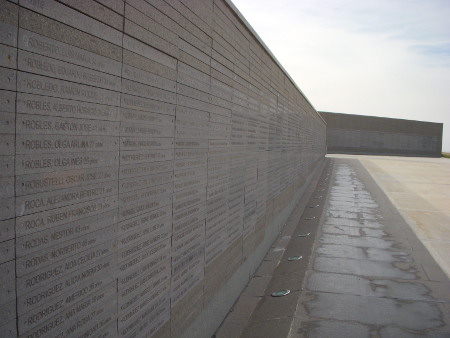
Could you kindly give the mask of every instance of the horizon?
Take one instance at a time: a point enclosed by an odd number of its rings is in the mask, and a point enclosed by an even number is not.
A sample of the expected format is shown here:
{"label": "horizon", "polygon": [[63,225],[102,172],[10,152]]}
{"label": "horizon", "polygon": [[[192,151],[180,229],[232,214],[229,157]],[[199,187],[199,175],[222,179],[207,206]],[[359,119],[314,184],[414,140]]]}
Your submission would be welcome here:
{"label": "horizon", "polygon": [[450,2],[439,0],[424,2],[415,0],[403,1],[377,1],[369,0],[362,2],[354,0],[335,1],[327,0],[281,0],[276,2],[265,0],[232,0],[233,3],[317,111],[410,120],[443,124],[443,135],[442,152],[450,152],[450,100],[448,96],[450,89],[450,33]]}

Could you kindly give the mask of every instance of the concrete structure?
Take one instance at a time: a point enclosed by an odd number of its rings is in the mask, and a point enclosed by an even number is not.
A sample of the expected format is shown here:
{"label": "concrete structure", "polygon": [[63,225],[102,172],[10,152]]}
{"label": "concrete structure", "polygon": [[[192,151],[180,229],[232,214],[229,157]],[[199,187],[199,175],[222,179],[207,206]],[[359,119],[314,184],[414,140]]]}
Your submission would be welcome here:
{"label": "concrete structure", "polygon": [[325,123],[231,3],[223,0],[107,1],[2,0],[0,4],[0,186],[0,337],[28,336],[180,337],[210,337],[254,272],[300,198],[325,155]]}
{"label": "concrete structure", "polygon": [[387,155],[441,157],[443,123],[438,123],[424,122],[407,120],[356,115],[324,112],[319,112],[327,123],[327,141],[328,153]]}

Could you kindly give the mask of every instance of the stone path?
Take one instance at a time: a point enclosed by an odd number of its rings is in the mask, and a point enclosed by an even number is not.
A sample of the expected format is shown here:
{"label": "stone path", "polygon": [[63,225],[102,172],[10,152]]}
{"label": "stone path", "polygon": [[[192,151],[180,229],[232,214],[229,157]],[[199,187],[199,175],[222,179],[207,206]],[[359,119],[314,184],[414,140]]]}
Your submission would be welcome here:
{"label": "stone path", "polygon": [[[420,241],[359,161],[355,159],[336,158],[330,159],[306,207],[291,216],[287,226],[234,308],[217,333],[217,337],[441,337],[450,337],[450,282]],[[272,292],[281,289],[290,289],[291,293],[285,297],[276,298],[269,296]],[[294,254],[305,256],[301,261],[287,261]],[[301,237],[309,231],[311,236]],[[297,219],[296,227],[290,225]]]}

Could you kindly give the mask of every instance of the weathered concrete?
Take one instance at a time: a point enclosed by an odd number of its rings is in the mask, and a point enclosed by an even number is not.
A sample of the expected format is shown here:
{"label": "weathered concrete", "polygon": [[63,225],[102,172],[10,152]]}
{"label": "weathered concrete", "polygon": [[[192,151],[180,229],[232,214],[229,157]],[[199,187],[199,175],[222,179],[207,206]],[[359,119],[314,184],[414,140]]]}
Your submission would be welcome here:
{"label": "weathered concrete", "polygon": [[[233,311],[217,333],[217,337],[361,337],[419,337],[448,337],[450,333],[450,281],[402,216],[364,167],[366,158],[336,158],[327,159],[333,163],[333,167],[324,171],[315,192],[307,205],[314,208],[304,208],[292,216],[297,224],[292,233],[312,232],[309,237],[287,236],[282,233],[278,241],[283,244],[281,254],[276,245],[265,259],[269,262],[275,259],[272,269],[268,269],[264,262],[235,306]],[[236,319],[236,313],[244,315],[248,320],[246,324],[234,329],[232,324]],[[285,297],[273,298],[270,293],[280,289],[290,289],[291,293]],[[292,254],[303,255],[304,259],[300,261],[287,261]],[[315,209],[317,199],[321,201]],[[262,273],[264,280],[258,279]]]}
{"label": "weathered concrete", "polygon": [[445,158],[430,159],[417,158],[362,156],[359,160],[369,172],[410,226],[446,274],[450,279],[450,212],[449,208],[450,202],[450,160]]}

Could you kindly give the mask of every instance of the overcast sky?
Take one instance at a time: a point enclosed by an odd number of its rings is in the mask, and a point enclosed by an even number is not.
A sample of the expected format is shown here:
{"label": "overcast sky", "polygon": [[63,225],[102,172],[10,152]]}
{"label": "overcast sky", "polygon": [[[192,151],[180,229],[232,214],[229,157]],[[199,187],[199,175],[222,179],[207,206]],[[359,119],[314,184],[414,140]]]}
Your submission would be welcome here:
{"label": "overcast sky", "polygon": [[450,151],[450,0],[250,0],[231,0],[269,48],[317,110],[344,113],[387,117],[444,123],[444,134],[443,151]]}

